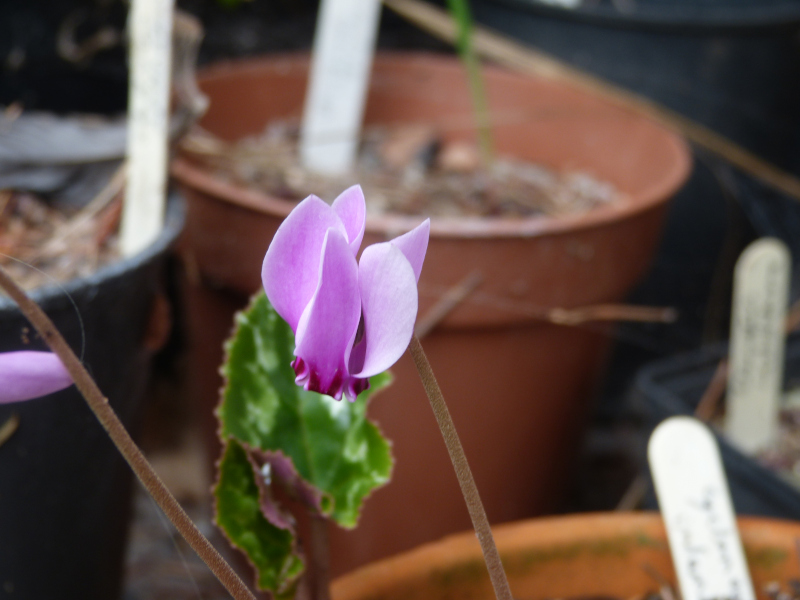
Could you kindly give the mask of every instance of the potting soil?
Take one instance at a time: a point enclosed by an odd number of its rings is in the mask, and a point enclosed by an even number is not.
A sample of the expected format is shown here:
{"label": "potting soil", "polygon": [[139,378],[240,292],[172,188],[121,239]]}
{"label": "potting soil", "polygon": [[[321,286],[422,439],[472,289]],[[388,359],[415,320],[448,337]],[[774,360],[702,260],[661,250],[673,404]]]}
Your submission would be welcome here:
{"label": "potting soil", "polygon": [[432,128],[422,125],[408,125],[393,127],[373,127],[365,130],[356,164],[350,173],[340,176],[323,176],[304,169],[298,160],[299,129],[296,123],[278,122],[269,125],[263,134],[230,145],[198,128],[183,141],[184,151],[215,170],[220,177],[283,198],[301,200],[312,193],[329,201],[349,186],[358,183],[364,190],[369,214],[393,213],[439,217],[473,216],[524,217],[535,215],[559,216],[579,213],[614,202],[624,202],[626,197],[609,183],[599,181],[590,174],[578,171],[555,172],[544,166],[501,157],[483,160],[474,141],[446,141]]}
{"label": "potting soil", "polygon": [[23,289],[30,290],[39,286],[68,281],[74,278],[87,276],[102,266],[118,259],[117,230],[121,207],[119,201],[113,202],[97,213],[78,210],[70,214],[52,206],[34,194],[9,190],[0,190],[0,263]]}

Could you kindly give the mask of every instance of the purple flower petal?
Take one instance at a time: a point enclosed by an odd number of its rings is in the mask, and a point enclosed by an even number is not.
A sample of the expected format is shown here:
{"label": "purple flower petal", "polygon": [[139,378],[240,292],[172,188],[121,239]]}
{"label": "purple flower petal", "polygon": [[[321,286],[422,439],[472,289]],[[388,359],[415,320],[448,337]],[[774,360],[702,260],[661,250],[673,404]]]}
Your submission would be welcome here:
{"label": "purple flower petal", "polygon": [[365,232],[366,206],[361,186],[353,186],[338,196],[331,207],[311,195],[293,210],[278,230],[264,260],[261,274],[265,290],[274,308],[289,324],[295,333],[295,359],[292,364],[296,374],[296,382],[307,389],[330,395],[338,399],[345,394],[351,401],[369,386],[369,377],[390,367],[404,352],[411,338],[418,307],[416,284],[419,278],[427,249],[431,222],[425,221],[412,231],[389,242],[372,246],[364,251],[360,265],[355,260]]}
{"label": "purple flower petal", "polygon": [[365,230],[366,205],[363,191],[359,185],[355,185],[342,192],[333,202],[332,207],[343,223],[347,233],[347,237],[351,249],[354,255],[357,254],[362,242]]}
{"label": "purple flower petal", "polygon": [[430,219],[427,219],[414,229],[405,234],[391,240],[391,243],[400,249],[408,260],[412,267],[417,282],[418,282],[425,257],[429,240],[430,228]]}
{"label": "purple flower petal", "polygon": [[325,235],[322,249],[323,255],[316,279],[319,283],[313,297],[300,318],[296,333],[296,360],[293,364],[297,375],[296,382],[307,390],[316,391],[340,399],[345,388],[349,383],[349,372],[347,366],[359,323],[361,312],[358,284],[358,266],[347,241],[342,233],[335,229],[329,229]]}
{"label": "purple flower petal", "polygon": [[345,235],[345,228],[341,220],[329,205],[317,197],[312,195],[298,204],[279,227],[267,252],[262,267],[262,282],[268,298],[279,315],[296,331],[301,315],[317,289],[319,268],[326,231],[333,228]]}
{"label": "purple flower petal", "polygon": [[392,241],[368,246],[362,254],[358,273],[364,331],[363,364],[350,363],[350,370],[354,377],[366,378],[386,370],[400,358],[410,342],[417,313],[418,299],[415,274],[412,265],[400,249]]}
{"label": "purple flower petal", "polygon": [[47,395],[63,389],[71,385],[73,381],[60,359],[54,353],[38,351],[17,351],[15,352],[0,353],[0,404],[23,401]]}

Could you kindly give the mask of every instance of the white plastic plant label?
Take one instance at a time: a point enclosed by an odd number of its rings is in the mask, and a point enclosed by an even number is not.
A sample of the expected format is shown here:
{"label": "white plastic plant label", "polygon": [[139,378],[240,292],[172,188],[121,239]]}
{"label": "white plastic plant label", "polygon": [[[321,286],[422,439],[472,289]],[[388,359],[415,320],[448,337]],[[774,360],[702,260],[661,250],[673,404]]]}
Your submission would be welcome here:
{"label": "white plastic plant label", "polygon": [[782,241],[772,238],[763,238],[750,244],[740,257],[735,268],[730,343],[730,367],[726,404],[725,433],[732,443],[749,453],[762,449],[775,439],[783,376],[785,336],[785,319],[788,299],[791,262],[790,253]]}
{"label": "white plastic plant label", "polygon": [[717,443],[709,429],[696,418],[680,416],[667,419],[658,426],[650,438],[648,456],[656,491],[683,600],[755,600],[752,582],[748,571]]}
{"label": "white plastic plant label", "polygon": [[173,0],[132,0],[129,19],[130,45],[130,86],[128,106],[127,181],[121,228],[121,251],[126,257],[144,249],[157,238],[163,226],[168,155],[167,146],[170,91],[172,26]]}
{"label": "white plastic plant label", "polygon": [[305,103],[300,139],[301,161],[306,168],[320,173],[333,175],[345,173],[352,167],[357,151],[381,5],[380,0],[322,0],[316,28],[309,84]]}

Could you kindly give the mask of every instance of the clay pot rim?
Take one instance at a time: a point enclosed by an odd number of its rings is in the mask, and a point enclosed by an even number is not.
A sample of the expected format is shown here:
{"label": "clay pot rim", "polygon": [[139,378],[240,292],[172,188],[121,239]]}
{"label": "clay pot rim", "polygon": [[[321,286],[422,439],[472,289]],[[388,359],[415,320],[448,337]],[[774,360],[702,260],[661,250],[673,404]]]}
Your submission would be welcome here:
{"label": "clay pot rim", "polygon": [[[492,528],[500,554],[523,551],[534,546],[541,547],[573,544],[580,541],[591,541],[623,535],[652,536],[667,543],[663,519],[659,512],[644,511],[640,512],[600,512],[536,518],[498,525]],[[382,592],[391,589],[409,578],[429,573],[444,573],[460,564],[482,560],[481,548],[473,530],[445,537],[391,557],[373,562],[337,578],[332,585],[333,599],[350,600],[379,597]],[[749,540],[757,544],[774,539],[776,530],[790,528],[794,533],[793,538],[800,536],[800,523],[781,519],[748,516],[736,518],[745,547]]]}
{"label": "clay pot rim", "polygon": [[[675,160],[659,179],[635,195],[627,194],[627,201],[614,203],[574,215],[517,217],[452,217],[431,219],[431,234],[438,237],[499,238],[531,237],[599,227],[640,214],[667,202],[680,188],[689,176],[692,166],[691,153],[685,139],[647,116],[626,110],[626,115],[632,120],[645,120],[653,127],[662,131],[664,144],[670,148]],[[179,156],[171,163],[171,174],[179,182],[189,187],[214,196],[236,206],[285,218],[297,203],[246,186],[225,181],[214,176],[190,160]],[[247,59],[224,61],[204,69],[199,75],[199,80],[220,78],[226,74],[259,71],[265,64],[274,69],[281,63],[288,65],[294,61],[307,61],[308,55],[304,53],[287,53]],[[366,231],[382,234],[389,238],[409,230],[421,222],[423,215],[367,215]],[[452,64],[458,60],[453,57],[419,52],[385,52],[376,54],[375,64],[388,64],[399,61],[423,61],[427,64]],[[517,77],[530,77],[499,67],[488,68]],[[566,85],[548,80],[547,85],[561,86]],[[594,97],[599,103],[610,104],[606,99]]]}

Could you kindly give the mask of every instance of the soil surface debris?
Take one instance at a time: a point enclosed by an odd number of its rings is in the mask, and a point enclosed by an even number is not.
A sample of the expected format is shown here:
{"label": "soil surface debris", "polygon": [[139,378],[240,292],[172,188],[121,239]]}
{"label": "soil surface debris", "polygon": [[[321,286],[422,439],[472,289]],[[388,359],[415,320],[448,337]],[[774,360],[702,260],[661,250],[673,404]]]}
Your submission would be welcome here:
{"label": "soil surface debris", "polygon": [[119,258],[117,232],[121,209],[121,203],[118,199],[95,211],[94,207],[68,213],[50,205],[42,198],[32,193],[0,189],[0,263],[23,289],[30,290],[41,286],[65,282],[74,278],[87,276],[95,272],[98,268]]}
{"label": "soil surface debris", "polygon": [[435,217],[526,217],[535,215],[558,216],[581,213],[615,202],[625,202],[628,198],[609,183],[600,181],[588,173],[578,171],[556,172],[546,167],[499,156],[486,166],[474,143],[468,140],[442,138],[436,131],[424,125],[367,128],[364,133],[358,159],[352,173],[339,177],[322,176],[305,170],[298,161],[299,129],[296,123],[277,122],[269,125],[261,135],[245,138],[234,144],[227,143],[200,129],[195,129],[182,143],[183,151],[212,169],[223,179],[280,197],[299,201],[312,193],[330,202],[343,190],[358,182],[364,190],[369,214],[394,213]]}

